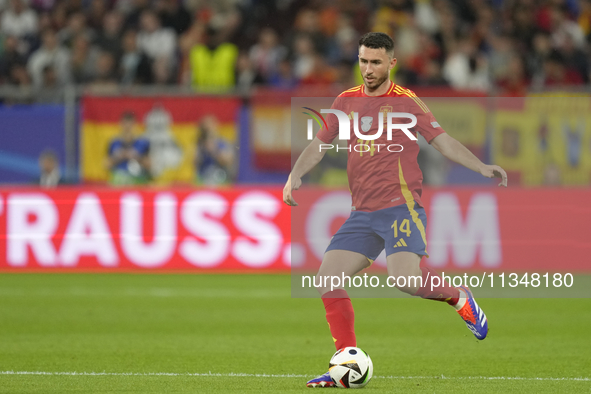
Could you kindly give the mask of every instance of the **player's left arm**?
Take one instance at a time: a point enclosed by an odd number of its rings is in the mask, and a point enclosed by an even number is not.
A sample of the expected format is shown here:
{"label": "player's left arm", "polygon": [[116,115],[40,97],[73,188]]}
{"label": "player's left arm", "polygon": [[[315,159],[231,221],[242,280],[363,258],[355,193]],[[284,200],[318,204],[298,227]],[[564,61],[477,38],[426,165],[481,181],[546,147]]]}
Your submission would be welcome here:
{"label": "player's left arm", "polygon": [[486,165],[480,160],[461,143],[446,133],[441,133],[430,141],[430,144],[447,158],[472,170],[479,173],[488,178],[498,177],[503,181],[498,185],[507,187],[507,174],[500,166],[494,165]]}

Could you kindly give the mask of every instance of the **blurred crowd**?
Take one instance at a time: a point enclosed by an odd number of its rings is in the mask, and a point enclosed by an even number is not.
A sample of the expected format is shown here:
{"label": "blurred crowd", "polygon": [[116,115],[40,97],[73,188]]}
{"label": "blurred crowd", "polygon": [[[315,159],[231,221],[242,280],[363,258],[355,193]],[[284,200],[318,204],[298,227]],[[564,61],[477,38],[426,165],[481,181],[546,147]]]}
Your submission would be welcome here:
{"label": "blurred crowd", "polygon": [[527,91],[557,86],[583,85],[589,82],[590,66],[591,0],[221,0],[0,0],[0,83],[36,87],[59,87],[70,83],[95,85],[101,87],[142,84],[191,86],[200,90],[248,89],[257,84],[288,90],[299,85],[341,84],[347,87],[359,80],[356,62],[358,37],[368,31],[384,31],[394,38],[398,60],[396,82],[408,86],[449,86],[456,89],[520,96]]}

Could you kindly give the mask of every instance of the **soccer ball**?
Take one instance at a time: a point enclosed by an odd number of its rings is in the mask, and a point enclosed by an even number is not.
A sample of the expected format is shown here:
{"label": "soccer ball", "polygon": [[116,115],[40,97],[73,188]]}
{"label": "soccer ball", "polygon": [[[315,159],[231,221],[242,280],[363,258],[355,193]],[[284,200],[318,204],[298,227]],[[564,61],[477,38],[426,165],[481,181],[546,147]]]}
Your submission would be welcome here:
{"label": "soccer ball", "polygon": [[330,377],[339,388],[361,388],[367,385],[373,374],[373,365],[370,356],[358,347],[347,347],[339,350],[333,355],[330,361],[329,368]]}

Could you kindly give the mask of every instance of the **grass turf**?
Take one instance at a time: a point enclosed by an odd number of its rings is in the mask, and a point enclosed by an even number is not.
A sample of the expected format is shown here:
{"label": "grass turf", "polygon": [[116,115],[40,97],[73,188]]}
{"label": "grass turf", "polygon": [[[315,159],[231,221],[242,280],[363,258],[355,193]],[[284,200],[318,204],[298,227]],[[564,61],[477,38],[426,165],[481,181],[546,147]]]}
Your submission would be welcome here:
{"label": "grass turf", "polygon": [[[273,275],[37,274],[2,274],[0,278],[0,393],[51,393],[248,392],[308,392],[305,383],[308,377],[326,372],[329,357],[334,351],[319,299],[290,299],[290,276]],[[591,341],[587,333],[591,323],[591,299],[479,299],[489,319],[491,330],[486,341],[477,341],[450,307],[435,302],[413,299],[354,299],[358,344],[373,357],[375,377],[365,389],[372,392],[591,392]],[[101,375],[34,375],[8,374],[7,372],[105,373]],[[231,373],[248,374],[301,375],[297,377],[229,376]],[[144,375],[151,373],[170,373],[175,375]]]}

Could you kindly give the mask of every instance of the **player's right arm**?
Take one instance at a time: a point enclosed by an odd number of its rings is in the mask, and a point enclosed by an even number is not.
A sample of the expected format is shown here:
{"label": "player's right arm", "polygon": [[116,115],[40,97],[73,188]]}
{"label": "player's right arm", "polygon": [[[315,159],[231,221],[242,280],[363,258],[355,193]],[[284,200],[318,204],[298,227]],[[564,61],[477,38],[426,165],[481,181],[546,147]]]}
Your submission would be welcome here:
{"label": "player's right arm", "polygon": [[444,132],[434,138],[430,143],[433,147],[443,154],[447,158],[472,170],[479,173],[484,176],[490,178],[496,177],[501,178],[501,182],[499,186],[507,187],[507,174],[500,166],[494,165],[487,165],[482,162],[461,143]]}
{"label": "player's right arm", "polygon": [[321,152],[320,145],[325,143],[316,136],[307,147],[303,151],[297,160],[290,174],[283,191],[283,201],[290,206],[296,206],[298,205],[292,196],[292,192],[300,187],[302,183],[301,178],[320,162],[325,154],[326,150],[322,151]]}

